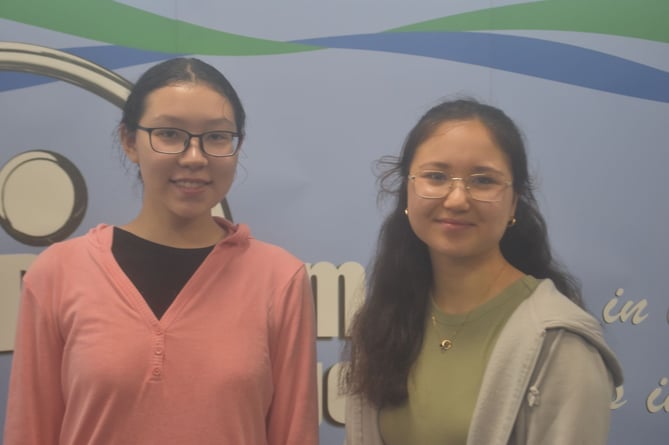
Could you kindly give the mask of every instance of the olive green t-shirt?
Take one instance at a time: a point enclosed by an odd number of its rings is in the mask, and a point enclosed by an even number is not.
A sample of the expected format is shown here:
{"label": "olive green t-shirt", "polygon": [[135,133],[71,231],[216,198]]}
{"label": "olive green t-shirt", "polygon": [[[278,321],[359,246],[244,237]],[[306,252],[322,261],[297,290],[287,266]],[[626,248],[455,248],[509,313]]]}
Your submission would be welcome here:
{"label": "olive green t-shirt", "polygon": [[[381,409],[379,419],[379,430],[386,445],[420,444],[425,445],[465,445],[471,419],[486,365],[497,338],[509,317],[522,301],[532,293],[539,283],[533,276],[526,276],[514,282],[492,299],[467,314],[450,315],[442,312],[432,302],[426,319],[424,340],[421,351],[408,377],[408,400],[400,406]],[[445,351],[440,348],[440,343],[445,337],[453,341],[451,349]]]}

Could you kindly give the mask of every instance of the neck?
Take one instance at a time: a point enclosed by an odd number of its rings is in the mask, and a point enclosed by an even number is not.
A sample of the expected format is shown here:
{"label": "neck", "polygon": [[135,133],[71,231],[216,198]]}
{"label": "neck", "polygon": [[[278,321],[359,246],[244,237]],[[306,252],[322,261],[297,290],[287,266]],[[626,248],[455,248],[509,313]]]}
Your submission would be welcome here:
{"label": "neck", "polygon": [[132,222],[120,227],[140,237],[156,243],[172,247],[183,248],[194,248],[211,246],[215,244],[225,236],[226,230],[222,227],[211,217],[201,218],[194,220],[177,220],[165,221],[163,220],[157,221],[141,213]]}
{"label": "neck", "polygon": [[432,259],[434,279],[433,283],[432,296],[436,305],[444,312],[453,314],[466,313],[487,302],[514,281],[523,276],[523,273],[506,261],[500,253],[483,261],[471,262]]}

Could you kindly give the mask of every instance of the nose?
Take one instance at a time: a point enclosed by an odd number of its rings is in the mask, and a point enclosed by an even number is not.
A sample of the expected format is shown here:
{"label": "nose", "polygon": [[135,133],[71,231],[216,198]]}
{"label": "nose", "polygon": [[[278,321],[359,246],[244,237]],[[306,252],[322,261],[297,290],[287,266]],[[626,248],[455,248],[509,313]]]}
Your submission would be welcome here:
{"label": "nose", "polygon": [[187,142],[186,147],[184,151],[181,155],[179,160],[182,165],[202,165],[207,164],[208,160],[202,148],[202,142],[201,137],[194,136],[189,138]]}
{"label": "nose", "polygon": [[451,178],[447,195],[443,199],[443,203],[444,207],[459,208],[463,207],[465,208],[469,206],[468,192],[463,178]]}

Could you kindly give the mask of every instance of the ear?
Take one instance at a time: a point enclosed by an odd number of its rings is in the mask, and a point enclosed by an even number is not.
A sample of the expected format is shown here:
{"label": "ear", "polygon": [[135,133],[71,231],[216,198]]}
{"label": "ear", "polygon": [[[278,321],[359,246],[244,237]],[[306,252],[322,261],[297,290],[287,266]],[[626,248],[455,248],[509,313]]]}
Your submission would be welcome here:
{"label": "ear", "polygon": [[122,124],[119,130],[120,134],[120,138],[123,149],[128,159],[134,163],[138,163],[139,159],[136,146],[136,131],[129,131],[126,126]]}

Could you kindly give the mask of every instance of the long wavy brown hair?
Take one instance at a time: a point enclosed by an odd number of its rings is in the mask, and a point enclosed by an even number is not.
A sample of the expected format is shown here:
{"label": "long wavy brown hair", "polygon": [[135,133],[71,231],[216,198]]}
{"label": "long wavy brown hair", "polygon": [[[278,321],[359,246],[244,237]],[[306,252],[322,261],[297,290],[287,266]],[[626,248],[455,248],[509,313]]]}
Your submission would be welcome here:
{"label": "long wavy brown hair", "polygon": [[384,157],[377,163],[381,167],[380,182],[380,198],[391,196],[395,205],[381,226],[375,255],[371,264],[367,285],[367,298],[355,316],[349,333],[351,338],[345,347],[344,355],[349,364],[342,376],[341,385],[344,393],[362,395],[378,407],[395,406],[404,402],[408,398],[407,381],[410,370],[420,351],[424,333],[424,322],[428,308],[428,293],[433,281],[431,263],[427,247],[413,232],[404,211],[407,206],[407,179],[411,163],[417,149],[442,124],[448,121],[477,119],[487,127],[497,144],[509,158],[513,179],[513,187],[518,199],[515,225],[507,229],[500,242],[502,254],[516,268],[539,279],[550,278],[560,291],[582,307],[579,284],[552,256],[545,221],[539,211],[528,169],[526,151],[521,133],[512,120],[500,109],[469,99],[459,99],[442,103],[427,111],[408,134],[399,157]]}

